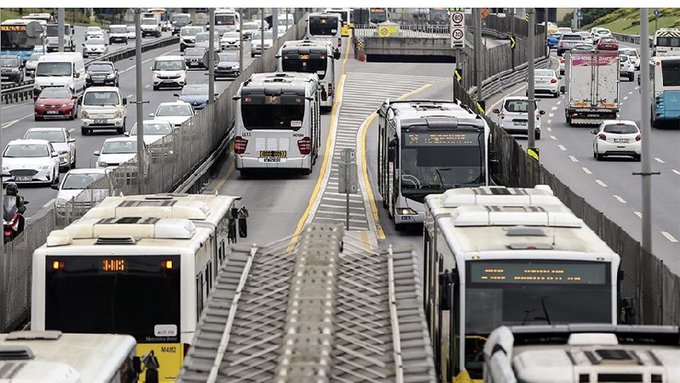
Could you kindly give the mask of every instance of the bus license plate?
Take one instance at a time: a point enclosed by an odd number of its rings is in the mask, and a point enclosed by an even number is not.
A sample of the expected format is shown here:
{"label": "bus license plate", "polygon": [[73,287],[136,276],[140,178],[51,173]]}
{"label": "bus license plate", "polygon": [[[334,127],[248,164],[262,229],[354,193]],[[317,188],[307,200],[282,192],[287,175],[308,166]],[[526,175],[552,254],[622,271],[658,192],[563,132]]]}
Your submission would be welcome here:
{"label": "bus license plate", "polygon": [[262,161],[272,163],[277,162],[281,162],[281,158],[275,157],[266,157],[262,159],[264,160]]}
{"label": "bus license plate", "polygon": [[[288,152],[284,151],[260,151],[260,157],[264,157],[265,159],[270,158],[274,158],[278,159],[282,158],[286,158]],[[279,161],[268,161],[271,162],[281,162]]]}

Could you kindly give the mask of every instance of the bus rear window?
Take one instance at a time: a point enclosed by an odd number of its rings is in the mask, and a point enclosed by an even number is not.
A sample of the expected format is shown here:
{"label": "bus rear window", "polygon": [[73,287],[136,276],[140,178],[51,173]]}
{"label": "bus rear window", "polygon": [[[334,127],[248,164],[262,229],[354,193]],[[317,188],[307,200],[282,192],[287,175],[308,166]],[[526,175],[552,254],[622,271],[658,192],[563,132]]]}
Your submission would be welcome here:
{"label": "bus rear window", "polygon": [[252,104],[242,103],[241,108],[241,113],[244,127],[249,130],[267,129],[286,130],[298,130],[302,127],[305,111],[305,107],[304,102],[300,104]]}
{"label": "bus rear window", "polygon": [[663,86],[680,86],[680,60],[662,60],[661,63],[662,74],[663,82]]}
{"label": "bus rear window", "polygon": [[312,35],[320,35],[333,36],[337,34],[338,30],[338,22],[336,17],[314,17],[309,19],[309,33]]}
{"label": "bus rear window", "polygon": [[327,67],[327,59],[306,59],[296,58],[290,59],[284,58],[282,61],[282,67],[283,71],[290,72],[297,72],[316,73],[319,77],[320,80],[323,80],[325,76]]}
{"label": "bus rear window", "polygon": [[176,255],[164,255],[160,256],[69,256],[65,257],[51,256],[46,257],[45,306],[45,325],[46,329],[78,333],[114,333],[129,334],[135,337],[138,342],[153,343],[176,343],[180,341],[180,257]]}

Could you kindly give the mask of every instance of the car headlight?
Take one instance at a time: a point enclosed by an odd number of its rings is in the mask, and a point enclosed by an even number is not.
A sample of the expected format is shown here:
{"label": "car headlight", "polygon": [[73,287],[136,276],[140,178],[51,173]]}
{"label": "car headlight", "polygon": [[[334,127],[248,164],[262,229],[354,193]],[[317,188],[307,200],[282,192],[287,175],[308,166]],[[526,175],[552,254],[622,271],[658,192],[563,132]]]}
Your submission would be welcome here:
{"label": "car headlight", "polygon": [[118,109],[115,113],[114,118],[122,118],[122,112],[119,110]]}
{"label": "car headlight", "polygon": [[102,167],[106,167],[109,165],[106,162],[100,161],[98,162],[98,166]]}
{"label": "car headlight", "polygon": [[417,215],[418,213],[414,210],[410,208],[401,208],[403,209],[399,209],[399,214],[402,215]]}
{"label": "car headlight", "polygon": [[232,69],[240,69],[240,67],[237,63],[237,65],[232,66]]}
{"label": "car headlight", "polygon": [[81,110],[81,118],[85,119],[89,119],[89,115],[87,111]]}
{"label": "car headlight", "polygon": [[40,165],[39,168],[41,170],[46,170],[51,166],[49,165]]}
{"label": "car headlight", "polygon": [[108,74],[107,77],[107,78],[111,79],[115,78],[115,73],[110,73],[112,74]]}
{"label": "car headlight", "polygon": [[36,104],[37,107],[41,108],[45,108],[47,106],[44,104]]}

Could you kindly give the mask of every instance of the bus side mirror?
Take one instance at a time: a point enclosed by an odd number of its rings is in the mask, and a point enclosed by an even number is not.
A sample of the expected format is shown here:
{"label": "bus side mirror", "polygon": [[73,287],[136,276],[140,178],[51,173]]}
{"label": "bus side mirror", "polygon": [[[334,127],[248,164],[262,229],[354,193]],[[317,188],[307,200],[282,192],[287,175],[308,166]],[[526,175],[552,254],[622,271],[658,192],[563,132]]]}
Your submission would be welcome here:
{"label": "bus side mirror", "polygon": [[336,49],[333,54],[334,59],[339,60],[341,56],[341,52],[337,49]]}
{"label": "bus side mirror", "polygon": [[641,78],[640,74],[638,74],[637,81],[638,86],[642,85],[641,84]]}
{"label": "bus side mirror", "polygon": [[439,284],[440,288],[439,295],[440,298],[439,307],[440,310],[451,310],[452,306],[453,296],[453,291],[454,277],[453,273],[447,270],[443,270],[445,271],[439,274]]}
{"label": "bus side mirror", "polygon": [[247,236],[247,218],[249,215],[247,208],[243,206],[237,211],[238,227],[239,237],[242,238],[246,238]]}

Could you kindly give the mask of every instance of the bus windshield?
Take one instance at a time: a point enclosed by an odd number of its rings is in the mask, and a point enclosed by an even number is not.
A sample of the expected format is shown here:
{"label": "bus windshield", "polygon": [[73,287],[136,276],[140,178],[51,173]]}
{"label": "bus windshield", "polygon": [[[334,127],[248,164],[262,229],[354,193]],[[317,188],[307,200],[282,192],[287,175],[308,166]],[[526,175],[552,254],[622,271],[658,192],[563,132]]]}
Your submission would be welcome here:
{"label": "bus windshield", "polygon": [[305,101],[304,97],[292,96],[247,96],[242,98],[241,113],[244,126],[248,130],[265,129],[288,130],[298,130],[302,127],[305,111]]}
{"label": "bus windshield", "polygon": [[283,71],[290,72],[297,72],[316,73],[319,77],[320,80],[323,80],[325,76],[328,63],[326,58],[312,58],[304,60],[299,58],[284,58],[282,61],[282,67]]}
{"label": "bus windshield", "polygon": [[333,36],[338,33],[338,20],[337,16],[318,16],[314,17],[310,17],[309,22],[309,35],[317,35]]}
{"label": "bus windshield", "polygon": [[678,60],[665,60],[661,61],[661,68],[663,83],[663,87],[676,87],[680,86],[680,59]]}
{"label": "bus windshield", "polygon": [[215,25],[235,25],[236,23],[236,18],[234,14],[216,14],[215,17]]}
{"label": "bus windshield", "polygon": [[180,339],[180,264],[178,255],[141,255],[139,256],[70,256],[64,257],[48,256],[46,260],[45,311],[45,328],[65,332],[88,333],[110,333],[129,334],[135,337],[138,342],[155,343],[166,342],[178,343]]}
{"label": "bus windshield", "polygon": [[481,185],[485,180],[483,161],[484,156],[483,133],[475,131],[464,132],[445,132],[413,131],[403,133],[401,153],[401,184],[402,194],[406,197],[422,201],[425,195],[457,187],[472,187]]}
{"label": "bus windshield", "polygon": [[27,36],[26,31],[4,31],[4,29],[0,35],[0,44],[2,50],[14,50],[33,49],[35,39],[31,39]]}
{"label": "bus windshield", "polygon": [[384,8],[370,8],[369,14],[369,18],[370,22],[375,23],[381,23],[386,21],[387,20],[386,13],[386,9]]}

